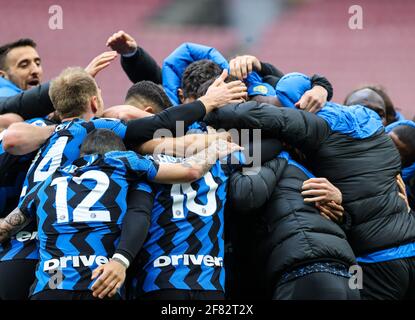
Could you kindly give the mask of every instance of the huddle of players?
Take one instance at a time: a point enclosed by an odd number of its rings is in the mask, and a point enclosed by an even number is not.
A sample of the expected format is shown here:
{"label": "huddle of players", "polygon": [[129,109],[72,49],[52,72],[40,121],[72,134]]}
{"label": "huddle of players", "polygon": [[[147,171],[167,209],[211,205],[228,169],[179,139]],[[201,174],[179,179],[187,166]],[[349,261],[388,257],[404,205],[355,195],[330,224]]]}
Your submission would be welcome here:
{"label": "huddle of players", "polygon": [[[123,54],[122,66],[132,80],[137,82],[128,92],[125,104],[104,110],[100,92],[93,78],[80,68],[69,68],[51,82],[49,93],[60,122],[57,126],[42,119],[12,124],[2,136],[2,176],[10,175],[4,168],[26,170],[20,199],[13,210],[0,224],[0,241],[4,242],[0,266],[6,262],[7,275],[16,282],[25,276],[20,293],[35,299],[139,298],[144,299],[223,299],[226,283],[229,298],[254,292],[275,299],[360,299],[360,292],[349,285],[349,267],[356,264],[356,254],[364,271],[362,297],[379,299],[413,297],[410,286],[413,258],[412,245],[415,234],[413,215],[405,202],[405,187],[398,176],[401,162],[394,138],[386,135],[379,115],[369,109],[370,96],[364,94],[357,106],[346,107],[324,101],[332,95],[331,86],[324,77],[289,74],[285,76],[272,66],[249,56],[236,57],[229,64],[215,49],[193,44],[182,45],[165,60],[162,73],[154,60],[123,31],[109,38],[108,45]],[[248,153],[254,142],[243,149],[229,141],[229,134],[217,132],[213,129],[262,129],[261,158],[263,164],[250,175],[240,169],[250,166]],[[183,121],[188,134],[177,138],[153,138],[158,129],[168,129],[176,135],[176,121]],[[400,276],[400,282],[380,285],[378,279],[391,269]],[[225,227],[234,252],[225,256]],[[28,259],[35,270],[30,274],[21,272]],[[240,79],[226,83],[227,67],[232,75]],[[3,288],[5,299],[12,288]],[[105,118],[99,116],[120,118],[128,122]],[[293,109],[295,106],[318,114]],[[391,262],[405,264],[396,268]],[[328,179],[314,177],[311,172]]]}

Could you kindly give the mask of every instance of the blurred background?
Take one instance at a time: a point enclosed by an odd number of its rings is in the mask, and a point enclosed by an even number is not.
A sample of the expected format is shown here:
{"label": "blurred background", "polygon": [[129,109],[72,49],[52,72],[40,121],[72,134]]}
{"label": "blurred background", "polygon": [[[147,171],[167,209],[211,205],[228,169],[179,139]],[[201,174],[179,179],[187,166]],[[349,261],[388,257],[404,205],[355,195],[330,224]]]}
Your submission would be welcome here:
{"label": "blurred background", "polygon": [[[334,86],[334,102],[342,102],[348,92],[360,85],[374,83],[383,85],[397,108],[409,119],[415,114],[414,100],[415,96],[415,1],[411,0],[178,0],[29,0],[0,0],[0,44],[25,37],[36,40],[43,63],[45,81],[55,76],[65,67],[79,65],[85,67],[93,57],[106,50],[105,44],[108,37],[117,31],[123,30],[132,35],[161,65],[164,58],[182,42],[193,42],[215,47],[226,57],[230,58],[238,54],[253,54],[263,61],[270,62],[286,73],[296,71],[308,74],[318,73],[327,77]],[[115,61],[108,69],[99,74],[97,79],[102,89],[106,106],[120,104],[131,83],[121,69],[119,61]],[[57,4],[63,9],[63,30],[53,30],[49,29],[49,7]],[[352,5],[360,5],[363,11],[363,25],[361,30],[349,29],[349,20],[353,14],[348,11]]]}

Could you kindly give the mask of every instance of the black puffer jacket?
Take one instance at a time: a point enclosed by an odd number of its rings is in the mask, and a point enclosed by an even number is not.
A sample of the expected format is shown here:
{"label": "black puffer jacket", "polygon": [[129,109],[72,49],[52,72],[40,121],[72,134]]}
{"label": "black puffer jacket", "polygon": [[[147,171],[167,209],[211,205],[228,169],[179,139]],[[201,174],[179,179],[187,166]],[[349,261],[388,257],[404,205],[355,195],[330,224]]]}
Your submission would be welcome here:
{"label": "black puffer jacket", "polygon": [[271,281],[274,286],[280,275],[284,272],[299,266],[318,261],[332,261],[340,263],[348,267],[355,264],[355,257],[344,232],[340,226],[333,222],[322,217],[313,204],[305,203],[301,194],[303,182],[310,177],[291,159],[289,163],[283,158],[278,158],[265,164],[265,168],[257,175],[248,175],[238,172],[233,174],[230,181],[230,201],[234,212],[241,214],[254,211],[257,215],[261,215],[266,232],[262,236],[262,241],[258,241],[258,252],[267,259],[257,259],[261,261],[266,261],[267,281]]}
{"label": "black puffer jacket", "polygon": [[343,205],[346,211],[350,214],[348,238],[356,256],[380,250],[415,241],[415,214],[408,214],[405,203],[398,195],[398,186],[396,182],[396,176],[400,171],[400,159],[399,154],[391,139],[382,130],[365,139],[356,139],[346,134],[333,131],[327,121],[313,114],[294,109],[282,108],[254,102],[226,106],[206,116],[205,122],[214,127],[227,129],[234,128],[262,128],[262,136],[279,138],[304,152],[310,162],[310,168],[316,176],[325,177],[343,192]]}

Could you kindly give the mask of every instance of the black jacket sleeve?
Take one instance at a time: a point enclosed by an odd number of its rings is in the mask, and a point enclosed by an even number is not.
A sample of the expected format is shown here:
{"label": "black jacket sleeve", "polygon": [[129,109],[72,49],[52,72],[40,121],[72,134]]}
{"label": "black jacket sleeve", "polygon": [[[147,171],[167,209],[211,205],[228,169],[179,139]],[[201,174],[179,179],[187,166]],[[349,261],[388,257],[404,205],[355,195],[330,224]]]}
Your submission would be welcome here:
{"label": "black jacket sleeve", "polygon": [[128,206],[122,225],[121,238],[115,253],[121,254],[128,259],[131,264],[132,262],[141,248],[146,238],[150,224],[150,219],[153,206],[153,202],[154,198],[152,194],[139,190],[129,190],[127,202]]}
{"label": "black jacket sleeve", "polygon": [[347,235],[348,235],[352,228],[352,219],[351,215],[347,212],[345,211],[343,214],[343,221],[339,225],[346,234]]}
{"label": "black jacket sleeve", "polygon": [[[172,133],[175,136],[185,135],[186,128],[195,122],[200,120],[206,115],[206,110],[202,102],[197,100],[188,104],[171,107],[153,116],[138,119],[127,122],[127,129],[125,137],[125,141],[129,144],[141,144],[154,138],[156,131],[160,129],[165,129]],[[175,129],[180,129],[179,121],[184,122],[183,132],[180,132]]]}
{"label": "black jacket sleeve", "polygon": [[330,135],[331,131],[326,121],[311,113],[300,110],[287,108],[280,108],[267,104],[260,104],[254,101],[250,101],[239,104],[231,104],[216,110],[207,115],[204,120],[209,125],[217,129],[221,128],[228,130],[233,128],[238,129],[261,129],[261,136],[266,137],[279,139],[297,148],[304,152],[316,151],[324,140]]}
{"label": "black jacket sleeve", "polygon": [[258,72],[258,74],[262,77],[269,76],[273,76],[279,78],[283,77],[284,75],[284,73],[271,64],[270,63],[262,62],[261,63],[261,71]]}
{"label": "black jacket sleeve", "polygon": [[144,80],[152,81],[157,84],[162,84],[162,78],[161,69],[158,65],[156,61],[142,48],[138,47],[136,52],[133,56],[129,57],[121,57],[121,64],[123,69],[131,81],[134,83]]}
{"label": "black jacket sleeve", "polygon": [[14,113],[18,114],[24,118],[25,120],[30,119],[37,117],[43,117],[54,111],[54,108],[49,96],[49,83],[45,83],[23,92],[13,96],[0,98],[0,114],[10,113]]}
{"label": "black jacket sleeve", "polygon": [[279,179],[279,177],[285,166],[285,162],[281,159],[275,159],[268,162],[264,166],[247,169],[241,172],[234,172],[230,178],[229,189],[229,200],[232,207],[236,212],[245,213],[261,207],[268,201],[272,194]]}
{"label": "black jacket sleeve", "polygon": [[249,167],[264,163],[273,159],[281,152],[282,146],[281,142],[277,139],[263,139],[259,140],[253,140],[248,144],[243,146],[244,148],[243,153],[247,161],[245,164],[246,167]]}

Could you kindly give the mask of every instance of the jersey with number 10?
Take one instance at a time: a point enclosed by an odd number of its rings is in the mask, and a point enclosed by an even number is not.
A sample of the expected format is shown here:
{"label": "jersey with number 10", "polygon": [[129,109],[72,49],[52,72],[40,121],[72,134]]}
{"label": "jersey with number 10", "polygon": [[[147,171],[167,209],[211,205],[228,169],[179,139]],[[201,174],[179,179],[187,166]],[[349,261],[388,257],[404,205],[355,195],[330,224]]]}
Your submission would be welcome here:
{"label": "jersey with number 10", "polygon": [[26,215],[37,220],[40,254],[40,259],[36,272],[36,281],[32,288],[32,294],[51,289],[74,290],[90,290],[93,283],[91,276],[93,270],[108,261],[118,245],[123,219],[127,210],[127,191],[131,188],[149,192],[150,188],[145,182],[148,178],[151,182],[157,174],[158,166],[152,161],[144,158],[131,151],[115,151],[107,153],[103,156],[95,155],[89,155],[76,160],[72,165],[59,169],[46,180],[40,183],[25,196],[19,208]]}
{"label": "jersey with number 10", "polygon": [[[138,274],[136,286],[138,295],[151,291],[165,289],[204,290],[215,290],[224,291],[224,281],[225,273],[223,265],[224,253],[224,208],[226,200],[228,178],[232,171],[240,167],[244,162],[242,154],[236,152],[223,163],[219,161],[200,179],[191,183],[176,184],[172,185],[157,184],[152,187],[155,197],[148,238],[144,244],[140,254],[141,269]],[[165,155],[147,156],[161,163],[181,163],[184,159]]]}

